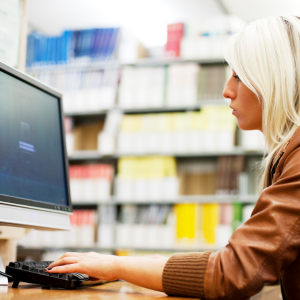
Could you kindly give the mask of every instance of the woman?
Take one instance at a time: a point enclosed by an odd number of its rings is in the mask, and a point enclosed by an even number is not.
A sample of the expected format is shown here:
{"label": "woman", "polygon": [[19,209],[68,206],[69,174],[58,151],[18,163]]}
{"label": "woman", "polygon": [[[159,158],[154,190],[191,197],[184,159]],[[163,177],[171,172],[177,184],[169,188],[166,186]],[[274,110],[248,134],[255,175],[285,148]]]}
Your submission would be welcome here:
{"label": "woman", "polygon": [[175,254],[169,258],[123,257],[109,256],[93,253],[67,253],[51,265],[49,272],[81,272],[96,278],[109,280],[120,279],[145,287],[165,292],[170,295],[177,295],[199,297],[203,299],[245,299],[259,292],[265,284],[274,283],[281,279],[284,291],[288,299],[299,299],[300,291],[300,130],[300,106],[299,102],[300,92],[300,19],[294,16],[269,17],[268,18],[253,22],[242,31],[231,38],[227,49],[226,58],[233,71],[224,91],[224,97],[231,99],[231,107],[241,130],[260,130],[264,133],[269,155],[262,162],[262,191],[250,219],[237,229],[230,239],[227,246],[217,252],[189,253]]}

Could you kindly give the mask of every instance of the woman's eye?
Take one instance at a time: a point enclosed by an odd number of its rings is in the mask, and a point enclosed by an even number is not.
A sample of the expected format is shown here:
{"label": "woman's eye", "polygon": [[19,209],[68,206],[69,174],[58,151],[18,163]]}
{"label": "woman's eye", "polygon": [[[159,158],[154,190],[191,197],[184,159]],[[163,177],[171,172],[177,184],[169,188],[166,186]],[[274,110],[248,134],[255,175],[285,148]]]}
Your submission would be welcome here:
{"label": "woman's eye", "polygon": [[240,80],[240,79],[238,75],[231,75],[238,80],[239,82]]}

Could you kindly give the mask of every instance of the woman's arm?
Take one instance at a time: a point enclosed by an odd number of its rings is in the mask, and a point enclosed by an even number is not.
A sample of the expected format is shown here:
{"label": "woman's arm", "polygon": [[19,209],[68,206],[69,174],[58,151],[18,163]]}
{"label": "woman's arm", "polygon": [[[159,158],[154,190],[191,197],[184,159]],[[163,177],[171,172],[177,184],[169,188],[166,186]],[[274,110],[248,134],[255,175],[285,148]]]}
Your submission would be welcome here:
{"label": "woman's arm", "polygon": [[83,273],[89,275],[90,277],[105,280],[112,280],[121,279],[137,285],[156,290],[163,291],[162,282],[162,278],[164,267],[168,259],[169,258],[135,257],[126,257],[110,255],[105,255],[92,252],[88,253],[78,253],[71,252],[63,254],[64,255],[48,267],[48,272],[53,273],[69,273],[74,272]]}

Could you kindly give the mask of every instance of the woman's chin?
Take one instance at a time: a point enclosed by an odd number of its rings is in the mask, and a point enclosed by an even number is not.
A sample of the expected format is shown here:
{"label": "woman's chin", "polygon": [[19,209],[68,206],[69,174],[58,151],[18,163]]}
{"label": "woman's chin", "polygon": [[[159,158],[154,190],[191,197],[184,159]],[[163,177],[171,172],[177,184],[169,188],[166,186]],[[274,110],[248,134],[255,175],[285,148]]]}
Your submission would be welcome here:
{"label": "woman's chin", "polygon": [[252,124],[246,124],[242,122],[237,121],[239,122],[237,122],[239,128],[244,131],[257,130],[261,130],[256,126],[255,126]]}

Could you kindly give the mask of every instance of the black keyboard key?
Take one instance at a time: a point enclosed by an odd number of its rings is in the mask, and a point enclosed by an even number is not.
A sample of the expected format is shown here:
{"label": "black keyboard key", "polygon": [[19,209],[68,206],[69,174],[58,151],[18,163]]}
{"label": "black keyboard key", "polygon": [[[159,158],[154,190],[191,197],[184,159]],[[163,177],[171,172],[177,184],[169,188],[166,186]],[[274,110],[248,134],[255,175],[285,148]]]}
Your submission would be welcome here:
{"label": "black keyboard key", "polygon": [[89,280],[89,276],[86,274],[80,274],[82,275],[84,280]]}
{"label": "black keyboard key", "polygon": [[50,274],[50,273],[44,270],[42,272],[43,275],[49,276]]}
{"label": "black keyboard key", "polygon": [[10,267],[17,268],[19,267],[19,264],[15,262],[10,262],[9,265]]}
{"label": "black keyboard key", "polygon": [[31,269],[31,267],[30,266],[26,264],[25,266],[25,263],[22,267],[23,271],[24,270],[30,271]]}
{"label": "black keyboard key", "polygon": [[61,279],[68,280],[69,278],[67,274],[65,274],[61,273],[60,275],[59,273],[59,276]]}
{"label": "black keyboard key", "polygon": [[35,272],[38,273],[39,271],[39,269],[34,267],[32,269],[31,267],[31,272]]}

